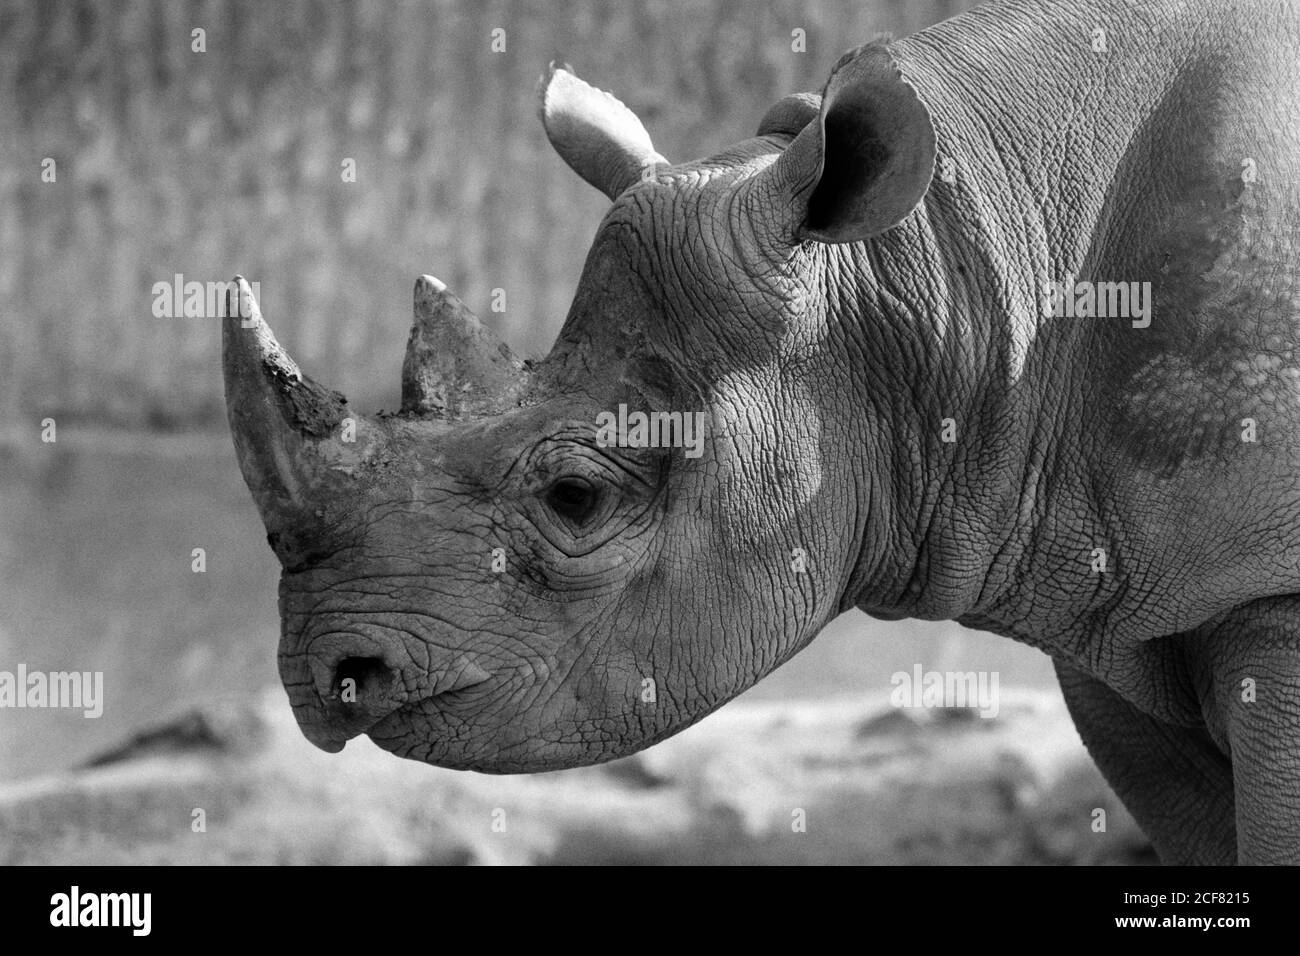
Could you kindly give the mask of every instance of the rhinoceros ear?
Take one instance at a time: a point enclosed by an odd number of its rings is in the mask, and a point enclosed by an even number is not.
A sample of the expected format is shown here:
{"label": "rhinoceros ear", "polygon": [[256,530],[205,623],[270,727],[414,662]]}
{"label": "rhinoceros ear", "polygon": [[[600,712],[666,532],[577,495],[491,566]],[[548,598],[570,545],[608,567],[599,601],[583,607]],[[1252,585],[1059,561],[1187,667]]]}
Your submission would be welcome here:
{"label": "rhinoceros ear", "polygon": [[885,43],[875,42],[844,55],[834,69],[822,95],[818,119],[805,125],[768,173],[793,202],[799,222],[796,237],[835,244],[862,240],[889,229],[901,222],[919,203],[930,186],[935,164],[935,134],[929,111],[901,75]]}
{"label": "rhinoceros ear", "polygon": [[760,122],[756,135],[760,136],[785,134],[795,136],[820,115],[821,95],[809,93],[788,94],[769,109]]}
{"label": "rhinoceros ear", "polygon": [[613,199],[656,167],[669,164],[654,148],[647,132],[635,114],[616,98],[585,83],[565,67],[552,63],[539,83],[540,115],[550,142],[567,164],[586,181]]}

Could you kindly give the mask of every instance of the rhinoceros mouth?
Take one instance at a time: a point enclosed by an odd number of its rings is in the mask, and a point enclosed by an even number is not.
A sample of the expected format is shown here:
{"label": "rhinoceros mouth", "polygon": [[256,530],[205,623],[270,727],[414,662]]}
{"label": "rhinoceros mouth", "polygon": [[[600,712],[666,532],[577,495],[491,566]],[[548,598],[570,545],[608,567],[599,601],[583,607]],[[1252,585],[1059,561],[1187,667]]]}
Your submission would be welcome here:
{"label": "rhinoceros mouth", "polygon": [[294,710],[300,731],[311,744],[324,751],[333,754],[342,751],[351,735],[341,734],[326,724],[314,718],[304,719],[304,709],[296,706]]}
{"label": "rhinoceros mouth", "polygon": [[466,743],[465,735],[475,724],[476,715],[481,714],[486,700],[492,696],[493,677],[489,676],[478,680],[467,681],[455,687],[407,704],[371,724],[364,732],[377,747],[396,756],[455,769],[480,769],[477,763],[463,762],[455,757],[461,745]]}
{"label": "rhinoceros mouth", "polygon": [[[402,743],[402,735],[389,736],[384,731],[409,726],[413,720],[428,719],[432,709],[440,710],[456,703],[465,691],[489,681],[491,677],[485,677],[412,700],[386,713],[356,713],[339,716],[337,707],[316,701],[294,702],[293,709],[301,731],[308,741],[325,752],[336,753],[342,751],[349,740],[364,734],[383,749],[390,750]],[[385,740],[392,742],[393,746],[385,746]]]}

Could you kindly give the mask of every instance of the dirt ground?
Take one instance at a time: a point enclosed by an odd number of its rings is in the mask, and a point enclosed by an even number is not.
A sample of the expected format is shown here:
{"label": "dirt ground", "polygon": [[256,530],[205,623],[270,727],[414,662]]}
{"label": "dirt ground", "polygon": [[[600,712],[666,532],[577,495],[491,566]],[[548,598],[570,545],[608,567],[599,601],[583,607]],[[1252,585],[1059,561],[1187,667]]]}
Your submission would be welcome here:
{"label": "dirt ground", "polygon": [[492,776],[443,770],[393,758],[362,738],[334,757],[315,750],[300,736],[278,689],[254,706],[210,707],[136,736],[83,768],[0,787],[0,864],[220,863],[357,864],[799,863],[848,864],[1139,864],[1155,862],[1150,846],[1089,761],[1058,698],[1038,691],[1004,692],[1000,716],[984,720],[971,710],[895,710],[882,700],[838,699],[817,702],[741,701],[654,749],[599,767],[530,776]]}

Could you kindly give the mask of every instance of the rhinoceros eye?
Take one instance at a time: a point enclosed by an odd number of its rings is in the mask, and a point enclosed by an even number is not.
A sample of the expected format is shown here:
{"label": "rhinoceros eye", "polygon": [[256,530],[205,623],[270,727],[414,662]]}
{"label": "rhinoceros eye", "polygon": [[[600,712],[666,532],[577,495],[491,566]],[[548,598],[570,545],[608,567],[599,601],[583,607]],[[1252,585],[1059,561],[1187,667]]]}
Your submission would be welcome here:
{"label": "rhinoceros eye", "polygon": [[599,491],[594,485],[585,479],[574,477],[563,477],[554,482],[546,492],[545,499],[549,507],[559,515],[576,525],[582,525],[591,517],[596,510],[599,499]]}

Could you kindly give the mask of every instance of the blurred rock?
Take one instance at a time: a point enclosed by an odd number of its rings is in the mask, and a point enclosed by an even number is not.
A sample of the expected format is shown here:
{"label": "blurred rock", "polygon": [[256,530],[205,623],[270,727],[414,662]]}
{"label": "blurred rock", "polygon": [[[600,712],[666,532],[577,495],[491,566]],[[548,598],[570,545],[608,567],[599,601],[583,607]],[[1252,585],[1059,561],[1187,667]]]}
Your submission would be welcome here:
{"label": "blurred rock", "polygon": [[142,730],[122,745],[92,757],[82,765],[85,769],[158,755],[173,754],[253,754],[265,743],[269,729],[261,714],[254,709],[239,707],[210,707],[194,710],[164,724]]}

